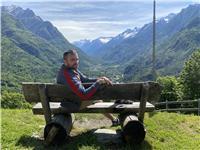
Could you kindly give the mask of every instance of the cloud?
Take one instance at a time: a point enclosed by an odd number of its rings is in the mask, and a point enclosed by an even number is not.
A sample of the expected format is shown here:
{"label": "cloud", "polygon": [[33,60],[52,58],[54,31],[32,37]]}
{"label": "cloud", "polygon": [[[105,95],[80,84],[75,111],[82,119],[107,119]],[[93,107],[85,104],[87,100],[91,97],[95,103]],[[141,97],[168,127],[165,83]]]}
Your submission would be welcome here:
{"label": "cloud", "polygon": [[59,29],[69,41],[73,41],[83,39],[92,39],[96,38],[100,36],[116,36],[116,35],[124,30],[124,26],[127,27],[127,25],[122,26],[123,23],[121,22],[115,22],[111,23],[107,22],[86,22],[66,21],[56,21],[52,23],[56,26],[60,28]]}
{"label": "cloud", "polygon": [[[30,8],[39,16],[44,20],[47,20],[53,23],[63,34],[68,40],[72,41],[84,38],[94,39],[100,36],[113,36],[118,34],[122,32],[128,28],[140,27],[147,23],[152,21],[152,0],[134,0],[122,1],[111,0],[107,1],[97,0],[80,0],[82,1],[75,0],[71,1],[67,0],[60,0],[55,2],[47,0],[39,1],[41,0],[28,0],[24,1],[20,0],[10,0],[5,2],[5,4],[15,4],[24,8]],[[167,15],[170,13],[177,13],[183,8],[197,1],[195,0],[168,0],[167,2],[164,0],[156,0],[157,4],[156,6],[157,18],[158,19]]]}

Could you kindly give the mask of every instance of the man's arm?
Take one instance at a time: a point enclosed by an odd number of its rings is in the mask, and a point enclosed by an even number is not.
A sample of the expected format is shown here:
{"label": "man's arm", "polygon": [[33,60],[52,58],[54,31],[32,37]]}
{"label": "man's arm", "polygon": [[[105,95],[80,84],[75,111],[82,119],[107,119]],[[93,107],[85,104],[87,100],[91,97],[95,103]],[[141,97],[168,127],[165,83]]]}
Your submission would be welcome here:
{"label": "man's arm", "polygon": [[77,72],[79,73],[82,83],[86,83],[95,82],[97,81],[97,78],[91,78],[87,77],[82,73],[79,71]]}
{"label": "man's arm", "polygon": [[82,100],[89,100],[95,93],[99,87],[100,86],[99,81],[98,83],[95,79],[95,83],[94,83],[89,87],[87,89],[83,86],[81,82],[75,73],[68,70],[65,70],[64,73],[65,78],[67,83],[68,83],[69,86],[76,95]]}

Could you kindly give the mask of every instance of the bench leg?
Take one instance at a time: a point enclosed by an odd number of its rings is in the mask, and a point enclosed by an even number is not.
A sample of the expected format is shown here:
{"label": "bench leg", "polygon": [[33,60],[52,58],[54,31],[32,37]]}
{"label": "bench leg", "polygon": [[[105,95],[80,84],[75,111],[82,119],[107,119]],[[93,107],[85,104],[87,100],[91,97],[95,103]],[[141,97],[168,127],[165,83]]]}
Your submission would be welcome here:
{"label": "bench leg", "polygon": [[145,110],[146,108],[146,102],[148,98],[149,92],[149,86],[148,82],[145,82],[144,84],[143,82],[141,96],[140,100],[140,104],[139,109],[140,107],[139,112],[139,117],[138,115],[139,122],[140,120],[143,124]]}
{"label": "bench leg", "polygon": [[45,140],[45,144],[47,145],[51,145],[50,144],[53,140],[58,132],[59,128],[55,126],[53,126],[50,130]]}
{"label": "bench leg", "polygon": [[40,84],[42,85],[38,85],[39,92],[40,98],[42,105],[44,113],[44,115],[46,123],[47,125],[51,120],[51,112],[49,103],[49,99],[46,94],[46,88],[44,84]]}
{"label": "bench leg", "polygon": [[136,113],[123,113],[119,115],[119,117],[122,129],[122,137],[125,142],[131,144],[137,144],[141,143],[144,139],[145,137],[146,131],[143,124],[139,121],[137,116]]}
{"label": "bench leg", "polygon": [[46,145],[55,144],[60,144],[64,142],[68,137],[69,139],[70,132],[71,132],[74,121],[74,117],[69,113],[67,114],[56,114],[52,117],[52,121],[48,124],[45,126],[44,131],[44,137]]}

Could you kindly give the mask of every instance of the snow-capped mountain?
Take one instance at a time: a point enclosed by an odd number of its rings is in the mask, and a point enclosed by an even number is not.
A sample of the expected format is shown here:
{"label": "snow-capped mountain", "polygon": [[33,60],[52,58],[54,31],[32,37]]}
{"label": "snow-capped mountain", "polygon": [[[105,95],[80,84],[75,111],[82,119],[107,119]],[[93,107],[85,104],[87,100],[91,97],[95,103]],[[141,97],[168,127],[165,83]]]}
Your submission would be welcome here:
{"label": "snow-capped mountain", "polygon": [[113,38],[111,37],[101,37],[97,39],[102,42],[104,44],[105,44],[111,40]]}
{"label": "snow-capped mountain", "polygon": [[169,15],[160,19],[160,21],[163,20],[167,23],[169,23],[170,20],[175,16],[177,15],[173,13],[170,13]]}
{"label": "snow-capped mountain", "polygon": [[80,48],[89,55],[92,56],[94,56],[99,50],[101,48],[113,38],[111,37],[99,37],[99,38],[92,40],[85,39],[83,40],[73,42],[73,44]]}
{"label": "snow-capped mountain", "polygon": [[161,26],[159,25],[164,26],[168,26],[168,24],[173,18],[174,17],[177,15],[173,13],[170,14],[157,20],[156,21],[157,26]]}
{"label": "snow-capped mountain", "polygon": [[116,36],[117,37],[112,38],[112,40],[110,40],[107,44],[107,46],[117,45],[118,44],[122,42],[120,41],[126,40],[130,38],[132,38],[139,32],[140,28],[135,27],[134,29],[128,29]]}
{"label": "snow-capped mountain", "polygon": [[100,53],[102,53],[100,52],[105,50],[103,49],[108,49],[108,48],[118,44],[122,42],[121,41],[131,38],[132,38],[138,33],[140,29],[136,27],[133,29],[128,29],[123,32],[119,34],[115,37],[100,37],[94,40],[88,40],[86,39],[78,41],[73,42],[73,44],[80,48],[88,54],[88,55],[93,56],[95,55],[97,51]]}
{"label": "snow-capped mountain", "polygon": [[114,37],[112,39],[99,49],[99,57],[101,57],[109,51],[109,50],[118,45],[122,42],[126,40],[129,40],[130,38],[134,38],[140,30],[140,28],[136,27],[133,29],[128,29]]}
{"label": "snow-capped mountain", "polygon": [[132,37],[133,37],[138,33],[139,29],[140,28],[135,27],[134,29],[128,29],[121,33],[117,36],[114,38],[112,39],[126,39]]}
{"label": "snow-capped mountain", "polygon": [[91,40],[85,39],[82,40],[73,42],[73,44],[80,48],[82,48],[89,44],[90,42],[91,44]]}

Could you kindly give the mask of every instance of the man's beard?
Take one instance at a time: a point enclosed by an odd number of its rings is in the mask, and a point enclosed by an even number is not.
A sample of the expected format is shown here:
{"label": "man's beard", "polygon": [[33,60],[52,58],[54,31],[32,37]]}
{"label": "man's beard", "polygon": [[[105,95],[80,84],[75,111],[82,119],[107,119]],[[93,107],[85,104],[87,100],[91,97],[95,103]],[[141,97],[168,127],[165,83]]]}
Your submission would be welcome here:
{"label": "man's beard", "polygon": [[72,68],[77,69],[78,68],[78,64],[74,64],[76,65],[72,65]]}

